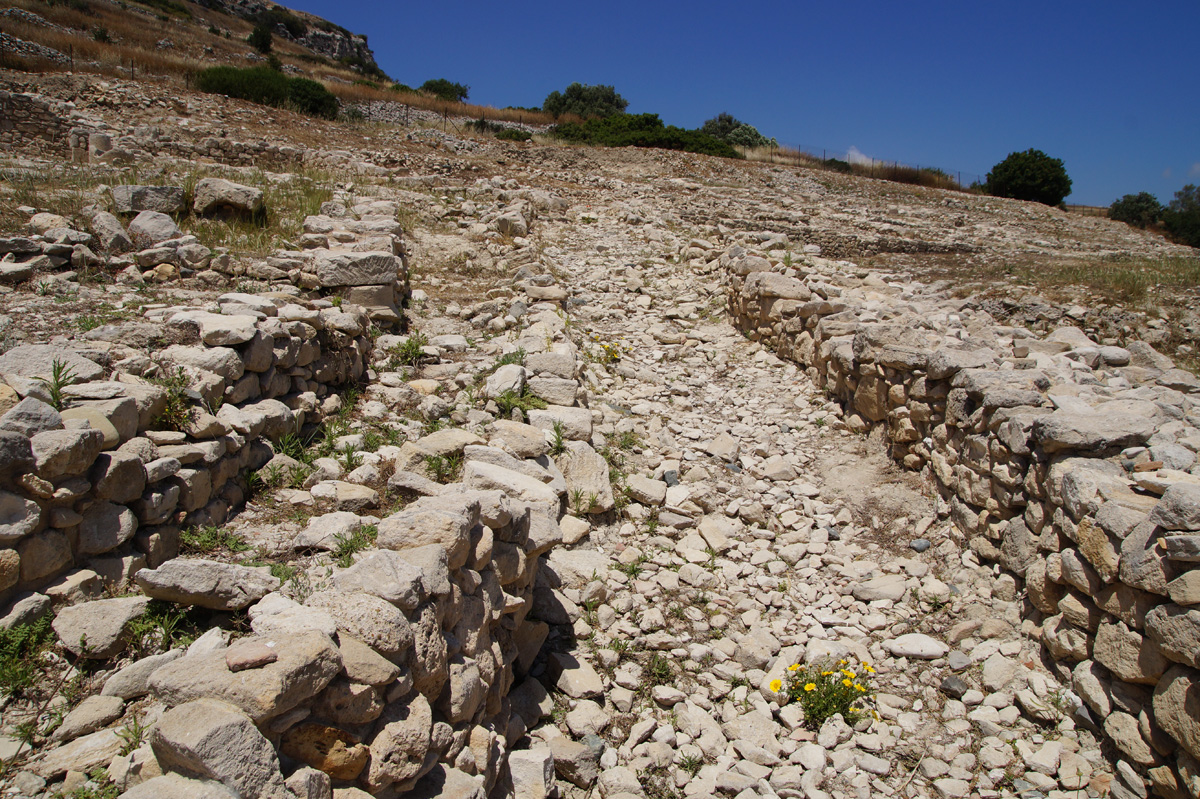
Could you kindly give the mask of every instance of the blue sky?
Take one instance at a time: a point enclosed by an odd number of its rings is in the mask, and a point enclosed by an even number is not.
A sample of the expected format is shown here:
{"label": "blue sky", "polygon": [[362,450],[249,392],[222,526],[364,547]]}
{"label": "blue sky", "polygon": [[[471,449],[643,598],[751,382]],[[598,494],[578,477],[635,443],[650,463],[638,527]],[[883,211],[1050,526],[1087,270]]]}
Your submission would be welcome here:
{"label": "blue sky", "polygon": [[286,4],[366,34],[381,67],[395,79],[413,85],[438,76],[471,86],[469,102],[500,107],[540,105],[547,94],[572,82],[613,85],[630,103],[629,112],[656,112],[668,123],[693,128],[724,110],[781,142],[844,157],[851,147],[870,157],[981,176],[1009,153],[1034,147],[1063,160],[1075,186],[1069,202],[1106,205],[1124,194],[1148,190],[1165,203],[1186,183],[1200,183],[1200,67],[1196,61],[1199,0],[1166,0],[1141,4],[1103,0],[1091,2],[784,2],[748,0],[738,3],[608,0],[600,3],[548,2],[367,2],[363,0],[284,0]]}

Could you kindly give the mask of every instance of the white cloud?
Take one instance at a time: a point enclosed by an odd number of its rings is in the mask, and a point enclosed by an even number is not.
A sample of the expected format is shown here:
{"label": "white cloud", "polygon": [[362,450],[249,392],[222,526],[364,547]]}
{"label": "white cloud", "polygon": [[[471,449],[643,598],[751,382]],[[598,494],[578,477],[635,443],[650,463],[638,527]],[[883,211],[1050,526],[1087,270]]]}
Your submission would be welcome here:
{"label": "white cloud", "polygon": [[867,165],[874,163],[872,158],[864,154],[855,146],[851,146],[848,151],[846,157],[846,161],[852,164]]}
{"label": "white cloud", "polygon": [[1190,177],[1200,177],[1200,161],[1192,164],[1190,168],[1188,173]]}
{"label": "white cloud", "polygon": [[1162,178],[1168,179],[1172,177],[1172,169],[1168,167],[1168,168],[1164,169],[1162,173]]}

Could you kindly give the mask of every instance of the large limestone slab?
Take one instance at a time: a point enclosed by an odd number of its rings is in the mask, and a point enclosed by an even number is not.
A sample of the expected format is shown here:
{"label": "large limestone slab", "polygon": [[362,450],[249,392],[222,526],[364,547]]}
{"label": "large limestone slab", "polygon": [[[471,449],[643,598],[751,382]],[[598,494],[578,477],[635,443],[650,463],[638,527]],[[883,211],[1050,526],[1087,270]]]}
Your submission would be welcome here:
{"label": "large limestone slab", "polygon": [[62,609],[52,623],[52,627],[65,648],[77,656],[93,659],[107,659],[120,653],[128,643],[126,632],[128,623],[145,612],[149,599],[145,597],[125,597],[83,603]]}
{"label": "large limestone slab", "polygon": [[20,345],[0,355],[0,375],[9,373],[31,378],[41,377],[48,380],[52,378],[54,364],[56,360],[63,364],[74,378],[74,382],[85,382],[100,379],[106,375],[106,370],[98,364],[60,346],[50,345]]}
{"label": "large limestone slab", "polygon": [[339,633],[343,632],[368,644],[386,658],[399,662],[403,655],[412,647],[414,639],[412,628],[407,619],[394,605],[374,595],[358,592],[323,591],[312,594],[305,602],[306,606],[327,612],[334,619]]}
{"label": "large limestone slab", "polygon": [[1174,666],[1157,683],[1153,698],[1154,716],[1159,725],[1186,749],[1192,757],[1200,758],[1200,673],[1184,666]]}
{"label": "large limestone slab", "polygon": [[566,451],[555,459],[564,476],[576,511],[588,513],[601,513],[612,509],[615,503],[610,480],[610,471],[607,461],[586,442],[578,441],[565,441]]}
{"label": "large limestone slab", "polygon": [[322,287],[385,285],[395,282],[403,267],[402,261],[391,253],[382,251],[350,252],[327,250],[317,250],[313,259],[313,269]]}
{"label": "large limestone slab", "polygon": [[1085,414],[1056,409],[1053,413],[1035,420],[1032,432],[1045,451],[1050,453],[1068,450],[1097,455],[1145,443],[1155,431],[1156,425],[1149,419],[1128,414],[1110,413]]}
{"label": "large limestone slab", "polygon": [[167,711],[158,722],[151,743],[158,763],[171,770],[200,775],[220,782],[237,794],[265,799],[289,799],[274,747],[239,709],[225,702],[211,699],[199,699],[178,706]]}
{"label": "large limestone slab", "polygon": [[193,208],[196,214],[205,215],[217,213],[250,216],[260,213],[264,210],[264,194],[262,190],[218,178],[204,178],[196,184]]}
{"label": "large limestone slab", "polygon": [[315,697],[342,670],[340,653],[328,636],[314,630],[283,637],[258,639],[277,652],[277,659],[260,667],[231,672],[227,663],[225,650],[190,654],[156,669],[150,679],[150,687],[153,694],[171,706],[203,698],[219,699],[241,709],[257,724],[281,714]]}
{"label": "large limestone slab", "polygon": [[466,563],[470,547],[470,531],[480,520],[480,506],[478,498],[465,493],[452,496],[423,497],[399,512],[383,519],[378,526],[377,546],[398,551],[435,544],[446,548],[449,569],[457,569]]}
{"label": "large limestone slab", "polygon": [[144,593],[154,598],[181,604],[198,606],[216,610],[239,610],[249,606],[280,586],[280,581],[269,573],[269,569],[248,567],[200,559],[173,559],[154,569],[141,569],[134,578]]}
{"label": "large limestone slab", "polygon": [[111,192],[115,210],[119,213],[138,213],[144,211],[153,211],[170,215],[183,212],[186,207],[184,190],[179,187],[166,186],[120,185],[112,187]]}

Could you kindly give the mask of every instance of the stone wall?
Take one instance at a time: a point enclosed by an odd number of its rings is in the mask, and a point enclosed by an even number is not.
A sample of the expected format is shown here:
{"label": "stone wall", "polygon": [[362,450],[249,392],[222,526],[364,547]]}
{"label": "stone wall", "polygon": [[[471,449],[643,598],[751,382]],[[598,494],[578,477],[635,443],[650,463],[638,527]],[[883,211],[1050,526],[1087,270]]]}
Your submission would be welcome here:
{"label": "stone wall", "polygon": [[[255,295],[227,294],[213,307],[161,309],[163,335],[178,341],[148,355],[124,343],[101,340],[16,347],[0,357],[3,455],[0,466],[5,488],[0,497],[5,568],[0,583],[3,594],[42,587],[73,567],[86,567],[116,584],[145,565],[156,566],[176,556],[180,526],[221,523],[244,496],[244,474],[262,467],[274,455],[263,439],[276,440],[320,419],[323,396],[362,377],[371,341],[363,334],[369,322],[365,310],[319,308],[293,298],[281,301]],[[69,368],[76,381],[64,387],[61,413],[52,406],[51,380],[55,360]],[[185,376],[178,388],[165,387],[151,377],[169,378],[177,374]]]}
{"label": "stone wall", "polygon": [[68,133],[75,123],[72,119],[75,110],[69,105],[35,95],[15,93],[0,90],[0,146],[9,151],[20,146],[31,146],[45,153],[59,155],[69,154],[70,148]]}
{"label": "stone wall", "polygon": [[1195,465],[1200,442],[1200,382],[1142,342],[1094,341],[1082,330],[1065,326],[1040,339],[1022,328],[1006,327],[966,303],[921,294],[918,286],[882,278],[849,264],[808,256],[788,264],[733,247],[720,257],[732,319],[747,335],[777,353],[807,367],[810,377],[844,404],[847,428],[879,437],[906,468],[924,470],[940,490],[941,504],[976,555],[999,564],[1025,588],[1028,634],[1040,637],[1049,663],[1074,692],[1064,699],[1075,706],[1077,719],[1102,731],[1124,759],[1162,796],[1193,796],[1200,787],[1200,653],[1200,568],[1200,468]]}
{"label": "stone wall", "polygon": [[[0,541],[6,549],[0,596],[43,587],[72,568],[85,566],[116,585],[145,565],[157,566],[177,555],[180,527],[220,523],[244,500],[245,475],[262,467],[275,455],[267,442],[313,427],[338,400],[330,395],[363,380],[372,348],[371,329],[399,327],[409,284],[393,203],[349,209],[337,200],[326,205],[327,216],[310,217],[301,252],[284,253],[249,267],[226,255],[215,258],[190,237],[183,237],[163,213],[143,209],[128,228],[146,246],[117,277],[141,283],[167,266],[176,277],[185,260],[204,274],[259,277],[276,290],[265,294],[227,293],[196,304],[148,308],[139,322],[103,326],[90,331],[86,340],[19,346],[0,356],[0,435],[4,439],[0,464]],[[57,227],[46,235],[4,240],[6,251],[32,261],[8,265],[21,280],[48,279],[75,260],[70,240],[111,246],[131,239],[117,218],[103,212],[93,218],[97,236]],[[170,194],[169,187],[132,187],[125,200],[134,204]],[[202,264],[182,257],[194,250],[202,251]],[[66,248],[55,260],[45,248]],[[63,372],[55,391],[55,363]]]}

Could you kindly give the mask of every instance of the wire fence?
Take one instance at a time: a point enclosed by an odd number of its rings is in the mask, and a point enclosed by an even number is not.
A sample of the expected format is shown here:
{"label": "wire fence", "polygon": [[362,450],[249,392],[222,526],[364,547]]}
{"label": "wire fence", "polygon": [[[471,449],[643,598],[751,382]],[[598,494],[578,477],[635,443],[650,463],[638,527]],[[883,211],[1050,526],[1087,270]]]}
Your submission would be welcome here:
{"label": "wire fence", "polygon": [[863,174],[869,176],[885,176],[898,170],[908,169],[944,175],[965,189],[974,184],[983,184],[986,180],[986,175],[960,170],[948,168],[942,165],[911,163],[897,160],[881,159],[863,154],[855,148],[837,149],[808,144],[781,143],[777,149],[783,154],[794,153],[803,160],[816,161],[833,168],[837,168],[844,164],[848,164],[856,174]]}

